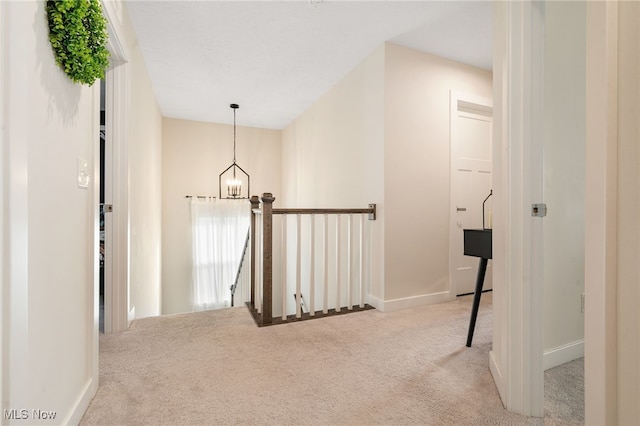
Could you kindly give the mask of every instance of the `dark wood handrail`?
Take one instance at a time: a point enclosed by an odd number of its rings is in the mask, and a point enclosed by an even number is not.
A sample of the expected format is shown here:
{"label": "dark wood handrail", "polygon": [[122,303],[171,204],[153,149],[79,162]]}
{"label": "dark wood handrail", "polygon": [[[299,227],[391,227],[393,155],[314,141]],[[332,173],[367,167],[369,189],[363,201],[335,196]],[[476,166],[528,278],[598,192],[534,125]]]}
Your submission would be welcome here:
{"label": "dark wood handrail", "polygon": [[[276,208],[272,209],[272,214],[276,214],[280,215],[285,214],[365,214],[374,215],[368,219],[375,220],[376,218],[376,204],[370,204],[370,208]],[[262,214],[262,210],[258,208],[251,209],[253,214]]]}
{"label": "dark wood handrail", "polygon": [[231,295],[231,306],[234,307],[234,297],[242,270],[242,269],[249,245],[251,233],[250,227],[247,231],[247,235],[246,237],[242,254],[238,267],[234,282],[234,284],[230,287]]}
{"label": "dark wood handrail", "polygon": [[376,204],[369,204],[369,208],[282,208],[272,209],[272,214],[368,214],[370,215],[369,219],[374,220],[376,219]]}

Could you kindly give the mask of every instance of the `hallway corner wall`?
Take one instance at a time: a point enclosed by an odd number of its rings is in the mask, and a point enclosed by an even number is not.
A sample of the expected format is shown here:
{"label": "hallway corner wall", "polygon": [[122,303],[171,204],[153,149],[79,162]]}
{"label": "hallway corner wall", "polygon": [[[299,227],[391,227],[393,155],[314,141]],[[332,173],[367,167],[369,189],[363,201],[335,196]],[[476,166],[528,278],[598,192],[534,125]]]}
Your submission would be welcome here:
{"label": "hallway corner wall", "polygon": [[91,166],[98,145],[99,125],[99,87],[74,84],[55,62],[48,36],[45,2],[2,2],[2,61],[4,69],[1,83],[4,96],[3,163],[3,208],[6,214],[3,221],[3,257],[6,261],[2,279],[3,294],[9,298],[3,302],[2,380],[3,384],[2,410],[21,409],[40,409],[56,413],[56,424],[77,423],[97,388],[97,373],[92,362],[96,356],[94,343],[98,330],[93,308],[97,245],[97,194],[92,180],[86,188],[78,185],[78,162],[84,160]]}

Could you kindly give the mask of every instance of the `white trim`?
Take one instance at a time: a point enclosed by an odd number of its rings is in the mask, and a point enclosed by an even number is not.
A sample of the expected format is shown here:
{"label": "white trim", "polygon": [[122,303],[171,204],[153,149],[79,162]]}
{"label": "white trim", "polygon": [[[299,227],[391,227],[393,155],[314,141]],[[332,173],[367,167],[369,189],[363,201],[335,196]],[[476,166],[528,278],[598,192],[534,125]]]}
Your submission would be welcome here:
{"label": "white trim", "polygon": [[583,339],[554,348],[545,351],[543,358],[543,369],[546,370],[556,367],[584,356],[584,339]]}
{"label": "white trim", "polygon": [[369,295],[368,298],[367,303],[374,307],[378,310],[382,312],[384,312],[384,300],[376,297],[372,295]]}
{"label": "white trim", "polygon": [[111,181],[113,210],[112,217],[112,238],[113,242],[112,263],[112,278],[108,280],[105,275],[105,333],[126,330],[128,321],[129,293],[129,232],[128,191],[129,183],[128,160],[128,149],[126,125],[128,110],[128,104],[126,100],[128,96],[128,70],[123,65],[107,72],[106,127],[107,137],[112,145],[112,154]]}
{"label": "white trim", "polygon": [[[90,344],[88,357],[90,361],[90,377],[79,398],[74,404],[68,420],[63,424],[77,424],[97,391],[99,376],[99,325],[100,321],[99,298],[99,252],[100,236],[99,232],[100,222],[100,210],[94,206],[99,206],[100,200],[100,182],[99,178],[100,162],[100,149],[99,142],[89,144],[92,157],[94,174],[92,191],[93,197],[93,231],[92,236],[93,258],[93,278],[94,282],[92,303],[93,311]],[[100,91],[99,84],[94,84],[91,90],[92,108],[92,123],[89,127],[89,133],[86,140],[93,141],[99,140],[97,137],[100,133]]]}
{"label": "white trim", "polygon": [[[523,227],[525,237],[529,239],[530,248],[529,259],[525,259],[523,267],[525,279],[523,283],[523,297],[522,301],[525,332],[522,344],[525,355],[524,366],[529,375],[523,379],[525,413],[535,417],[544,417],[544,370],[543,366],[544,352],[543,325],[544,289],[544,239],[543,218],[531,216],[531,204],[544,202],[544,171],[543,106],[544,70],[545,2],[533,3],[529,10],[531,22],[530,32],[525,39],[530,47],[530,54],[525,58],[524,65],[529,67],[529,76],[524,78],[526,92],[525,103],[529,110],[529,117],[524,122],[525,140],[522,158],[518,159],[523,163],[523,188],[530,188],[530,198],[520,205],[523,209]],[[522,253],[527,254],[527,242],[525,239]]]}
{"label": "white trim", "polygon": [[124,11],[123,10],[124,4],[120,1],[115,1],[101,0],[103,12],[107,20],[107,31],[109,35],[108,42],[108,48],[111,54],[110,59],[110,68],[114,68],[127,62],[129,55],[125,44],[121,42],[122,27],[124,27],[123,18]]}
{"label": "white trim", "polygon": [[128,315],[128,321],[127,326],[129,327],[135,318],[136,316],[135,310],[135,306],[133,306],[129,312]]}
{"label": "white trim", "polygon": [[129,324],[129,210],[128,123],[130,99],[129,78],[130,71],[127,62],[129,55],[125,45],[121,42],[123,30],[122,15],[125,11],[116,9],[124,6],[118,2],[103,1],[103,10],[107,19],[109,35],[108,46],[111,53],[111,66],[106,75],[106,132],[110,150],[105,167],[111,172],[110,181],[105,194],[106,202],[113,205],[113,211],[109,222],[105,221],[108,229],[111,224],[111,234],[106,235],[107,258],[105,262],[105,333],[121,331],[127,329]]}
{"label": "white trim", "polygon": [[587,2],[586,91],[587,110],[585,186],[590,189],[585,193],[585,384],[585,424],[617,424],[617,311],[616,307],[617,253],[617,190],[618,70],[618,2]]}
{"label": "white trim", "polygon": [[23,36],[25,31],[31,32],[32,28],[26,29],[21,25],[33,18],[34,10],[22,4],[13,2],[2,2],[3,13],[2,32],[2,55],[1,62],[3,69],[2,90],[4,98],[3,113],[4,123],[2,151],[3,169],[3,196],[2,203],[5,215],[2,225],[4,238],[2,249],[4,271],[2,277],[3,306],[1,310],[4,315],[2,337],[3,368],[2,381],[3,394],[2,409],[29,405],[29,362],[28,243],[28,178],[29,100],[27,95],[30,87],[28,65],[33,51],[29,44],[33,40],[27,35]]}
{"label": "white trim", "polygon": [[541,153],[542,142],[537,135],[541,128],[542,49],[544,16],[542,3],[520,2],[496,2],[494,20],[494,160],[493,165],[494,199],[493,247],[494,287],[494,339],[492,357],[494,364],[492,373],[501,372],[500,377],[493,376],[504,404],[509,411],[529,416],[540,417],[544,415],[544,378],[542,366],[543,349],[542,332],[542,271],[541,267],[542,227],[540,219],[531,217],[529,206],[541,196],[542,180]]}
{"label": "white trim", "polygon": [[[5,154],[4,150],[5,132],[5,110],[4,106],[5,100],[5,64],[7,64],[7,34],[6,30],[7,26],[4,20],[6,3],[0,1],[0,205],[6,205],[4,186],[5,178],[4,174],[5,170]],[[7,312],[5,289],[4,269],[5,261],[5,220],[4,209],[0,207],[0,312]],[[5,319],[5,315],[0,315],[0,371],[9,371],[9,360],[5,351],[8,344],[5,340],[9,335],[9,324]],[[0,378],[0,410],[4,409],[4,402],[8,397],[8,383],[5,383],[5,379],[3,375]]]}
{"label": "white trim", "polygon": [[506,150],[502,143],[505,139],[507,114],[505,113],[506,107],[506,63],[505,46],[508,42],[507,9],[505,4],[501,2],[494,2],[494,31],[493,98],[494,105],[493,126],[493,162],[492,167],[493,175],[492,180],[494,192],[493,209],[493,229],[492,233],[493,255],[493,345],[490,353],[491,371],[498,391],[504,406],[508,395],[508,389],[502,373],[502,365],[506,363],[507,349],[507,335],[506,337],[508,311],[505,307],[506,289],[506,263],[508,254],[504,248],[506,244],[506,227],[500,225],[506,221],[508,209],[506,199],[500,190],[507,187],[505,162]]}
{"label": "white trim", "polygon": [[455,300],[454,292],[446,291],[445,292],[435,293],[388,300],[384,300],[371,296],[369,297],[371,305],[382,312],[392,312],[428,305],[436,304]]}
{"label": "white trim", "polygon": [[82,418],[98,389],[98,382],[97,378],[90,378],[87,382],[79,394],[70,411],[67,417],[58,424],[64,424],[68,425],[73,424],[79,424]]}
{"label": "white trim", "polygon": [[461,91],[456,91],[452,90],[450,94],[452,100],[455,99],[456,103],[452,102],[451,106],[452,112],[459,110],[477,110],[477,114],[481,115],[492,116],[493,110],[493,103],[492,99]]}
{"label": "white trim", "polygon": [[489,365],[491,373],[497,388],[504,388],[504,380],[499,364],[496,359],[496,353],[493,351],[489,351]]}

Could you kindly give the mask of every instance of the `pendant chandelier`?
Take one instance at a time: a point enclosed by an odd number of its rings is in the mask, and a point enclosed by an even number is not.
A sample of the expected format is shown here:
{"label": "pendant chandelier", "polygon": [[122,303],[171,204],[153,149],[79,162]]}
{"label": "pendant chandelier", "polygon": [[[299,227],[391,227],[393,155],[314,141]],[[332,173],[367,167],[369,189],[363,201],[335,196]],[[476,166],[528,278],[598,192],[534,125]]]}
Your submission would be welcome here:
{"label": "pendant chandelier", "polygon": [[[233,126],[233,163],[222,172],[219,176],[219,198],[234,199],[248,199],[250,192],[250,177],[236,162],[236,111],[240,106],[237,104],[230,104],[230,108],[232,108],[234,117]],[[222,187],[223,178],[226,183],[226,191],[225,196],[223,196]],[[246,191],[243,191],[243,187],[246,187]]]}

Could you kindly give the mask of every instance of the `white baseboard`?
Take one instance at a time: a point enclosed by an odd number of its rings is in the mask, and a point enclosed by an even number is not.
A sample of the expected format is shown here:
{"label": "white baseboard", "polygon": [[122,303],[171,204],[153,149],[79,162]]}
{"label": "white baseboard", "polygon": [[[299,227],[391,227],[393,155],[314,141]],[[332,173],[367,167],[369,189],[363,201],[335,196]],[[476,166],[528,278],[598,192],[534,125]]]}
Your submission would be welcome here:
{"label": "white baseboard", "polygon": [[383,300],[370,296],[370,304],[382,312],[391,312],[422,306],[446,302],[456,299],[452,296],[450,291],[446,291],[444,292],[414,296],[389,300]]}
{"label": "white baseboard", "polygon": [[545,371],[549,369],[580,358],[584,356],[584,340],[582,339],[545,351],[543,358],[543,367]]}
{"label": "white baseboard", "polygon": [[128,327],[130,326],[132,322],[135,318],[135,306],[133,306],[129,312],[128,315]]}
{"label": "white baseboard", "polygon": [[492,375],[493,379],[502,401],[504,407],[505,405],[504,401],[503,388],[503,378],[501,372],[494,355],[494,351],[489,351],[489,361],[490,371]]}
{"label": "white baseboard", "polygon": [[97,380],[90,378],[80,393],[69,414],[65,419],[61,419],[59,424],[74,425],[79,424],[90,403],[97,392],[98,387]]}
{"label": "white baseboard", "polygon": [[381,299],[371,295],[369,295],[367,302],[378,310],[382,312],[384,312],[384,300]]}

